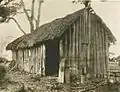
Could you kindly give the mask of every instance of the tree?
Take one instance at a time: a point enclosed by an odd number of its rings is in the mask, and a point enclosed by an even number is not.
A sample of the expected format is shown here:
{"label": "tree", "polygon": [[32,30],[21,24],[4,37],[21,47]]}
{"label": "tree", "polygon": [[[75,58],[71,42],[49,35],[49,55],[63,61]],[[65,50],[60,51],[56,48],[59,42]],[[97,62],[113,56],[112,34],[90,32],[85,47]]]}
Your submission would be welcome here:
{"label": "tree", "polygon": [[18,3],[13,2],[16,0],[0,0],[0,23],[2,23],[6,21],[8,17],[15,15],[17,11],[18,8],[19,10],[20,4]]}
{"label": "tree", "polygon": [[[21,13],[25,13],[26,18],[27,17],[30,27],[30,32],[32,32],[38,29],[40,23],[40,19],[41,5],[44,1],[42,0],[32,0],[31,3],[31,9],[26,9],[26,8],[25,4],[23,0],[20,0],[19,4],[20,8],[22,11]],[[14,17],[9,17],[7,21],[7,22],[12,19],[13,21],[14,19],[14,21],[22,32],[26,35],[25,31],[24,31],[17,21]],[[38,5],[37,9],[38,7],[37,11],[37,15],[35,14],[36,8],[35,7],[36,3]],[[18,14],[18,12],[15,13]]]}
{"label": "tree", "polygon": [[[34,32],[33,31],[38,29],[40,23],[40,19],[41,5],[44,1],[42,0],[31,0],[31,9],[26,9],[26,7],[24,1],[25,0],[18,0],[20,1],[16,0],[0,0],[0,23],[2,23],[7,22],[7,23],[11,20],[13,20],[17,25],[22,32],[26,35],[26,33],[22,28],[14,17],[15,16],[18,14],[26,13],[25,14],[25,15],[27,18],[29,22],[30,26],[30,32]],[[37,15],[35,15],[35,10],[36,12],[35,6],[36,2],[38,6],[37,9],[38,7],[37,11]]]}

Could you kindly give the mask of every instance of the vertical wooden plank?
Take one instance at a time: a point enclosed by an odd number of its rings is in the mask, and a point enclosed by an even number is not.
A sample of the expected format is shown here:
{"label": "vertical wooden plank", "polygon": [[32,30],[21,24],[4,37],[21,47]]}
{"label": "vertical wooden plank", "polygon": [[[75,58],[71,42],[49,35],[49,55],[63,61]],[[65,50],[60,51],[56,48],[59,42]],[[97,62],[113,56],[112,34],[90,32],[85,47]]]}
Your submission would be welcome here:
{"label": "vertical wooden plank", "polygon": [[44,76],[44,72],[43,63],[43,44],[41,47],[41,76]]}
{"label": "vertical wooden plank", "polygon": [[45,53],[46,51],[44,43],[43,45],[43,67],[44,69],[43,74],[45,77]]}
{"label": "vertical wooden plank", "polygon": [[90,21],[91,25],[88,26],[91,26],[90,30],[91,28],[90,33],[91,31],[90,36],[91,36],[90,39],[91,43],[90,44],[90,55],[91,53],[90,58],[90,60],[91,64],[90,62],[91,70],[91,78],[94,78],[96,73],[96,66],[95,68],[96,64],[96,57],[95,46],[96,48],[95,43],[95,38],[96,40],[95,31],[95,26],[94,22],[91,21],[93,21],[93,17],[91,13],[89,17],[91,17],[89,21]]}
{"label": "vertical wooden plank", "polygon": [[[74,25],[75,25],[75,29],[74,29],[75,31],[74,32],[76,33],[74,34],[75,36],[74,36],[74,50],[75,50],[75,54],[74,54],[74,62],[75,62],[75,65],[74,67],[76,72],[76,66],[77,66],[77,48],[76,47],[77,46],[77,40],[76,39],[77,39],[77,35],[76,35],[77,34],[77,20],[76,20]],[[77,72],[76,73],[77,73]]]}
{"label": "vertical wooden plank", "polygon": [[69,36],[68,32],[66,32],[65,37],[65,59],[66,57],[65,62],[65,81],[66,83],[70,83],[70,77],[69,64],[69,56],[68,58],[69,54],[68,56],[69,52],[69,47],[68,40],[69,42],[69,38],[68,34]]}
{"label": "vertical wooden plank", "polygon": [[25,67],[24,66],[24,50],[22,50],[23,57],[22,55],[23,61],[22,60],[23,63],[23,71]]}
{"label": "vertical wooden plank", "polygon": [[45,76],[45,48],[43,44],[41,48],[42,49],[42,53],[40,54],[42,54],[41,59],[41,67],[42,65],[41,70],[41,75],[44,76]]}
{"label": "vertical wooden plank", "polygon": [[104,35],[104,30],[101,25],[101,29],[102,33],[101,35],[102,41],[102,55],[103,67],[103,72],[105,77],[105,69],[106,71],[105,66],[105,48],[104,47],[105,43],[104,40],[105,42]]}
{"label": "vertical wooden plank", "polygon": [[30,54],[31,52],[31,56],[30,59],[31,57],[30,68],[30,73],[34,73],[34,49],[32,47],[29,52]]}
{"label": "vertical wooden plank", "polygon": [[41,77],[41,47],[42,46],[38,47],[38,73]]}
{"label": "vertical wooden plank", "polygon": [[75,76],[76,72],[76,68],[75,70],[76,65],[76,61],[75,60],[76,56],[74,55],[76,55],[75,51],[76,53],[75,46],[76,46],[75,43],[76,45],[75,40],[75,31],[76,27],[75,29],[75,24],[71,25],[73,26],[73,30],[72,43],[71,41],[72,47],[72,53],[70,54],[72,54],[71,67],[71,76]]}
{"label": "vertical wooden plank", "polygon": [[96,38],[97,40],[96,35],[96,30],[95,23],[93,27],[95,28],[93,28],[94,36],[94,50],[93,48],[94,52],[93,50],[94,54],[94,77],[96,77],[97,73],[97,57],[96,44]]}
{"label": "vertical wooden plank", "polygon": [[19,64],[19,63],[18,60],[19,62],[18,57],[18,50],[16,50],[16,62],[18,66]]}
{"label": "vertical wooden plank", "polygon": [[36,74],[38,74],[38,47],[36,47]]}
{"label": "vertical wooden plank", "polygon": [[96,59],[97,57],[96,62],[97,74],[97,78],[99,74],[99,43],[98,36],[99,38],[98,33],[98,25],[96,23]]}
{"label": "vertical wooden plank", "polygon": [[15,60],[16,62],[16,51],[14,50],[12,50],[12,60]]}
{"label": "vertical wooden plank", "polygon": [[99,25],[99,50],[100,50],[99,55],[100,57],[99,58],[100,62],[99,60],[100,64],[100,74],[102,78],[103,76],[103,72],[104,66],[103,68],[104,64],[103,66],[104,63],[102,59],[102,32],[100,22]]}
{"label": "vertical wooden plank", "polygon": [[70,51],[71,57],[70,64],[71,69],[70,67],[72,73],[73,61],[73,34],[74,30],[73,23],[70,27],[71,31],[71,35],[70,38],[71,36],[70,44],[71,42]]}
{"label": "vertical wooden plank", "polygon": [[77,58],[77,62],[76,60],[77,64],[77,74],[78,76],[78,71],[79,59],[79,35],[78,37],[79,31],[79,17],[76,24],[77,29],[76,32],[76,50],[77,56],[76,54]]}
{"label": "vertical wooden plank", "polygon": [[59,44],[60,46],[60,58],[59,69],[59,73],[58,82],[64,83],[64,78],[65,72],[64,74],[65,66],[65,58],[63,58],[63,40],[60,40]]}
{"label": "vertical wooden plank", "polygon": [[[89,51],[90,55],[89,60],[90,58],[89,62],[90,60],[90,78],[94,78],[94,72],[95,74],[94,67],[95,69],[94,64],[94,60],[95,62],[94,57],[94,39],[95,41],[94,36],[95,35],[94,32],[95,34],[93,26],[90,27],[92,28],[90,28],[91,30],[90,29],[91,33],[88,35],[92,36],[90,38],[90,53]],[[91,20],[92,21],[92,18],[91,16]],[[91,22],[91,26],[92,25],[92,22]]]}
{"label": "vertical wooden plank", "polygon": [[37,49],[33,48],[33,72],[35,75],[35,71],[36,59],[36,50]]}
{"label": "vertical wooden plank", "polygon": [[27,56],[26,55],[26,51],[28,50],[24,49],[24,71],[28,72],[27,69],[28,71],[27,63],[28,65],[28,61],[26,61]]}
{"label": "vertical wooden plank", "polygon": [[83,29],[83,16],[81,14],[79,21],[79,31],[78,36],[79,44],[78,48],[79,46],[79,74],[82,75],[82,61],[83,63],[82,58],[82,45],[83,33],[82,35]]}
{"label": "vertical wooden plank", "polygon": [[80,56],[81,52],[81,32],[80,34],[81,30],[81,24],[83,23],[80,23],[81,19],[81,15],[78,20],[78,40],[77,38],[78,42],[78,74],[81,75],[80,69],[81,65],[80,67],[81,63],[80,65],[81,59],[81,54]]}
{"label": "vertical wooden plank", "polygon": [[22,50],[19,50],[18,52],[18,56],[19,68],[22,72],[23,70],[23,54]]}
{"label": "vertical wooden plank", "polygon": [[87,21],[87,31],[86,29],[87,33],[86,31],[87,36],[86,34],[87,38],[86,36],[88,45],[87,50],[87,74],[88,72],[87,76],[89,79],[90,75],[90,54],[91,48],[90,50],[91,38],[91,15],[89,11],[87,10],[86,16],[88,17],[86,17]]}
{"label": "vertical wooden plank", "polygon": [[109,51],[108,47],[110,47],[108,45],[109,41],[108,43],[108,38],[107,31],[105,31],[105,63],[106,71],[105,71],[107,74],[108,67],[109,55]]}
{"label": "vertical wooden plank", "polygon": [[[81,83],[84,83],[85,80],[83,79],[85,79],[84,76],[85,65],[84,56],[84,49],[83,44],[85,41],[85,31],[84,33],[85,29],[85,13],[83,13],[83,15],[81,17],[81,45],[80,43],[81,49],[81,55],[80,53],[81,60],[80,65],[81,63],[80,67],[81,65]],[[85,12],[85,11],[84,10],[84,12]]]}

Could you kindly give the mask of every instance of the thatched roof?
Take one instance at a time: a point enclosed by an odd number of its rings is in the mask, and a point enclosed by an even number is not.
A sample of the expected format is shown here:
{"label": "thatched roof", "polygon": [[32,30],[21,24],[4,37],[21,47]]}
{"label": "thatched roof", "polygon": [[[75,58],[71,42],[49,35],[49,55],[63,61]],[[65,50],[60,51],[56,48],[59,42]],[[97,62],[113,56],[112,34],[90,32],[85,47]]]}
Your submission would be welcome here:
{"label": "thatched roof", "polygon": [[[65,31],[69,26],[70,25],[75,22],[75,20],[81,16],[83,16],[83,13],[84,9],[80,9],[82,10],[77,11],[62,18],[59,18],[54,20],[49,23],[47,23],[39,27],[40,28],[32,33],[30,33],[25,36],[25,35],[18,38],[9,44],[8,45],[6,48],[8,50],[16,50],[22,48],[26,48],[31,47],[41,42],[48,41],[46,40],[51,40],[57,38],[59,38]],[[109,38],[110,41],[113,42],[116,40],[115,38],[109,29],[105,24],[100,17],[95,14],[90,13],[92,14],[92,17],[95,17],[95,20],[100,21],[102,25],[106,30],[108,34]]]}

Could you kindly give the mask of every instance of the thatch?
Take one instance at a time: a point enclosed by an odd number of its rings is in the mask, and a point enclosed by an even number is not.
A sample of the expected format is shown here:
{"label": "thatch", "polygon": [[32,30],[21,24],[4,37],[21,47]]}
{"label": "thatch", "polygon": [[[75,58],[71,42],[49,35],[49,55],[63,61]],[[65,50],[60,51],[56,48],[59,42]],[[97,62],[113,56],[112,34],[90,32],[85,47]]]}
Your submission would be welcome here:
{"label": "thatch", "polygon": [[[32,33],[25,35],[27,36],[22,36],[19,38],[15,40],[9,44],[8,45],[6,48],[8,50],[16,50],[22,48],[26,48],[31,47],[41,42],[48,41],[46,40],[51,40],[57,38],[59,38],[71,24],[75,22],[75,20],[81,16],[83,16],[84,9],[80,9],[82,10],[77,11],[62,18],[60,18],[56,19],[49,23],[47,23],[39,27],[40,28]],[[93,13],[90,14],[96,18],[94,19],[100,21],[103,27],[104,27],[108,34],[109,38],[110,41],[113,42],[117,40],[115,38],[109,29],[105,24],[100,17],[95,14],[91,14]]]}

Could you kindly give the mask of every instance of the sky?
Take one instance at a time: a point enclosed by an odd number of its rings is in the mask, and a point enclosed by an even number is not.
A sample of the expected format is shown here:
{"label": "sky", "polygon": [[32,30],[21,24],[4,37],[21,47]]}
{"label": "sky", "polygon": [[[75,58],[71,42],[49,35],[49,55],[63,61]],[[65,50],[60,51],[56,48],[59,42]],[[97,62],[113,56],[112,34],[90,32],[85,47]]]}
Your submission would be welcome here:
{"label": "sky", "polygon": [[[100,2],[100,0],[92,0],[91,6],[95,11],[103,20],[110,29],[114,35],[116,37],[117,41],[115,45],[111,45],[110,50],[110,52],[112,52],[116,54],[116,55],[120,55],[120,48],[119,50],[120,44],[120,35],[119,37],[120,31],[120,0],[106,0],[106,2]],[[41,13],[41,25],[51,21],[57,18],[66,16],[66,15],[76,11],[83,8],[85,6],[79,3],[77,4],[72,4],[71,0],[44,0],[44,3],[42,4]],[[0,34],[0,39],[3,39],[7,37],[12,37],[9,40],[9,42],[13,41],[15,38],[19,37],[23,34],[12,20],[8,23],[4,23],[0,24],[0,29],[1,27]],[[18,15],[15,17],[21,26],[25,31],[27,33],[29,33],[29,25],[26,16],[23,14],[19,15]],[[5,51],[4,49],[4,55],[5,53],[8,58],[11,58],[11,54],[10,51]],[[31,7],[30,6],[30,0],[24,0],[27,8]]]}

